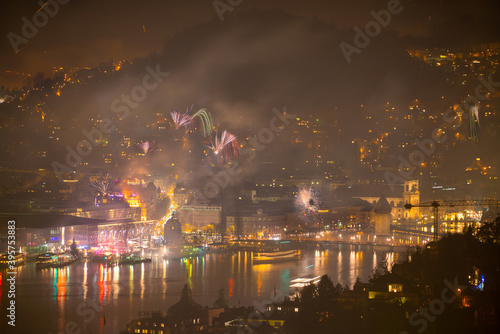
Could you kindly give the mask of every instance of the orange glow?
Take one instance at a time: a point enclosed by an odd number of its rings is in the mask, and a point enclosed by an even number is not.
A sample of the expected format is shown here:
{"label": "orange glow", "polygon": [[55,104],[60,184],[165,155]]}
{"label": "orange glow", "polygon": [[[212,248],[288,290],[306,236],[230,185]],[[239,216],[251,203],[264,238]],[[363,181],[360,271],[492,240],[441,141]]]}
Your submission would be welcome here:
{"label": "orange glow", "polygon": [[232,278],[230,278],[229,281],[229,297],[232,297],[233,293],[233,290],[234,282]]}
{"label": "orange glow", "polygon": [[140,207],[140,200],[138,198],[134,197],[132,198],[127,198],[126,201],[130,206],[131,207]]}

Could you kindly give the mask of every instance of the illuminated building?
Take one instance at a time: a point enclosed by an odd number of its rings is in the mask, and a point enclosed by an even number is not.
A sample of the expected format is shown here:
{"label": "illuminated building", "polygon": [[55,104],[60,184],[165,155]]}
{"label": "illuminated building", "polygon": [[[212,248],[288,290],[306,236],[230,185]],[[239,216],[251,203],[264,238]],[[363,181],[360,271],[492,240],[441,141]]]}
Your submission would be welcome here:
{"label": "illuminated building", "polygon": [[395,185],[395,190],[392,192],[388,185],[384,184],[376,185],[364,185],[353,191],[353,198],[358,198],[366,201],[371,204],[375,205],[379,199],[380,194],[390,194],[393,196],[385,197],[392,209],[391,214],[392,219],[418,219],[420,216],[420,211],[417,207],[410,211],[404,209],[404,205],[408,203],[414,205],[418,205],[420,202],[419,180],[406,180],[403,185]]}
{"label": "illuminated building", "polygon": [[160,312],[153,312],[151,318],[140,318],[132,320],[127,326],[126,333],[134,333],[168,334],[172,333],[171,329],[167,327],[167,318]]}
{"label": "illuminated building", "polygon": [[238,220],[236,216],[226,216],[226,227],[229,232],[236,235],[239,228],[240,228],[240,235],[258,237],[256,236],[278,235],[282,234],[286,222],[285,215],[273,215],[263,214],[262,209],[253,214],[240,217],[242,227],[238,227]]}
{"label": "illuminated building", "polygon": [[184,227],[187,224],[196,228],[204,227],[210,225],[214,226],[220,224],[221,220],[221,212],[222,208],[221,206],[199,205],[184,205],[179,209],[180,215],[180,221]]}
{"label": "illuminated building", "polygon": [[[420,203],[419,180],[412,180],[410,181],[405,181],[404,185],[403,198],[403,204],[419,205]],[[418,208],[414,208],[410,211],[405,211],[405,218],[410,219],[419,219],[420,210]]]}

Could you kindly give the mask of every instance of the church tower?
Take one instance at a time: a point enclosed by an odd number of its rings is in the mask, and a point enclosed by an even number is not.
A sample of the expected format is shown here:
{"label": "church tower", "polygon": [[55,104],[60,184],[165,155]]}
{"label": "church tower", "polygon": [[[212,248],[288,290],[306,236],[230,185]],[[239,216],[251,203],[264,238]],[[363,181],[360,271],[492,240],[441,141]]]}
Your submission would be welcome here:
{"label": "church tower", "polygon": [[[403,197],[403,205],[410,204],[414,206],[420,204],[419,180],[406,180],[404,184]],[[405,210],[404,217],[408,219],[412,219],[416,220],[420,218],[420,208],[415,207],[410,210]]]}

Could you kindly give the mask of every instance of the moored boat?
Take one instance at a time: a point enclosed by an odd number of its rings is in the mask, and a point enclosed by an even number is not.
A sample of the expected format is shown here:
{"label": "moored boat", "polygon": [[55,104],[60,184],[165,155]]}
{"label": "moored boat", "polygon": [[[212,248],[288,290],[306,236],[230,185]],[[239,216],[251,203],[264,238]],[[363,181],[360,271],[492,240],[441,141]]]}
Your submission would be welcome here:
{"label": "moored boat", "polygon": [[299,252],[296,250],[290,250],[286,251],[263,252],[256,253],[253,258],[253,264],[269,264],[273,263],[289,261],[298,260],[299,256]]}
{"label": "moored boat", "polygon": [[39,269],[49,268],[51,267],[56,263],[57,259],[57,254],[49,252],[41,254],[36,258],[36,268]]}
{"label": "moored boat", "polygon": [[48,252],[38,256],[36,259],[36,268],[38,269],[55,268],[59,268],[64,267],[71,264],[77,260],[70,254],[57,254]]}
{"label": "moored boat", "polygon": [[77,260],[70,254],[62,254],[58,255],[56,260],[52,267],[56,268],[60,268],[71,264],[75,262]]}
{"label": "moored boat", "polygon": [[181,253],[182,257],[193,257],[200,256],[205,254],[205,247],[200,245],[196,246],[189,245],[185,245],[181,250]]}
{"label": "moored boat", "polygon": [[118,261],[118,260],[117,256],[112,253],[108,252],[104,253],[101,253],[92,255],[90,258],[93,262],[101,263],[107,266],[111,266],[115,265]]}
{"label": "moored boat", "polygon": [[201,246],[183,245],[185,246],[176,246],[168,248],[167,252],[164,256],[165,259],[173,259],[190,258],[194,257],[203,256],[205,255],[205,247]]}
{"label": "moored boat", "polygon": [[151,262],[151,257],[145,257],[132,253],[121,254],[119,261],[117,262],[121,265],[131,265],[139,263]]}
{"label": "moored boat", "polygon": [[0,254],[0,268],[4,268],[11,267],[9,266],[15,267],[23,265],[25,261],[25,257],[23,253],[16,252],[9,257],[8,251],[4,253]]}

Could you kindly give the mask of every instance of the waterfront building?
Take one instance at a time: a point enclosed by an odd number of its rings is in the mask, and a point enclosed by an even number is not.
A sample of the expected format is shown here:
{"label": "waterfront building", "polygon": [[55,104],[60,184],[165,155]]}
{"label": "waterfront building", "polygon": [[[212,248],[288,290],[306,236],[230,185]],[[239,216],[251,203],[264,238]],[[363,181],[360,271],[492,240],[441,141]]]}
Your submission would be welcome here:
{"label": "waterfront building", "polygon": [[222,207],[219,205],[191,205],[185,205],[179,208],[180,217],[180,221],[183,227],[188,224],[193,227],[199,229],[210,225],[215,226],[220,224],[221,220],[221,213]]}
{"label": "waterfront building", "polygon": [[375,228],[375,235],[380,236],[387,236],[391,235],[390,224],[391,226],[391,213],[392,209],[387,200],[385,196],[381,196],[373,210],[374,214]]}

